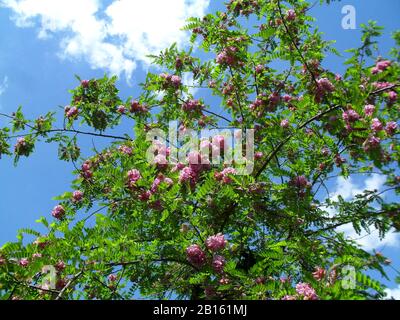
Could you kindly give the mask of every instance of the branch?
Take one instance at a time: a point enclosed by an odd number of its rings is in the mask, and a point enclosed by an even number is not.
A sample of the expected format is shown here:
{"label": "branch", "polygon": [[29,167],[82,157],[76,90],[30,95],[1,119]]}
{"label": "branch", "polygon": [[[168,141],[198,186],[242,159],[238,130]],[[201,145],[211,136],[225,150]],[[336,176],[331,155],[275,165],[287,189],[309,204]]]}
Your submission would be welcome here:
{"label": "branch", "polygon": [[80,272],[75,275],[74,276],[72,279],[70,279],[63,289],[60,291],[58,295],[55,299],[56,300],[60,300],[67,289],[83,274],[83,270],[80,271]]}

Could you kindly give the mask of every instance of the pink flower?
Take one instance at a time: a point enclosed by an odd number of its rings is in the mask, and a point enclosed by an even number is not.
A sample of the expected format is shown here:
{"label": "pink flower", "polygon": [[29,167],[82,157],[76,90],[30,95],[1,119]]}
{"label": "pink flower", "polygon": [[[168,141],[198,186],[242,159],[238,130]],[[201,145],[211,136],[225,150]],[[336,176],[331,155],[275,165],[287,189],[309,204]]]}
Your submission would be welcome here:
{"label": "pink flower", "polygon": [[221,135],[217,135],[212,138],[212,145],[220,150],[224,150],[225,148],[225,137]]}
{"label": "pink flower", "polygon": [[174,87],[179,87],[181,85],[181,81],[182,81],[180,77],[176,75],[173,75],[171,78],[171,83],[172,83]]}
{"label": "pink flower", "polygon": [[300,295],[304,296],[304,300],[317,300],[318,298],[318,297],[315,291],[311,286],[310,284],[306,283],[300,283],[296,285],[296,292]]}
{"label": "pink flower", "polygon": [[298,299],[294,296],[291,295],[287,295],[285,296],[280,300],[296,300]]}
{"label": "pink flower", "polygon": [[137,169],[133,169],[129,171],[128,171],[127,175],[129,179],[130,182],[133,183],[137,182],[140,178],[141,180],[141,175],[139,171]]}
{"label": "pink flower", "polygon": [[347,122],[354,122],[360,119],[360,117],[358,113],[354,110],[350,109],[342,113],[342,116],[343,120]]}
{"label": "pink flower", "polygon": [[112,274],[108,276],[108,278],[109,282],[113,282],[117,281],[118,277],[116,275]]}
{"label": "pink flower", "polygon": [[366,105],[364,108],[364,113],[368,116],[372,116],[375,111],[375,109],[376,109],[374,105]]}
{"label": "pink flower", "polygon": [[215,255],[217,256],[214,256],[212,263],[213,270],[218,273],[222,273],[224,269],[224,267],[226,263],[226,261],[224,257],[219,255]]}
{"label": "pink flower", "polygon": [[334,85],[331,83],[329,79],[325,78],[320,78],[322,79],[317,80],[318,86],[318,88],[325,92],[333,92],[335,89]]}
{"label": "pink flower", "polygon": [[385,60],[377,62],[376,66],[377,67],[375,68],[379,70],[379,72],[384,71],[391,65],[391,61],[387,60]]}
{"label": "pink flower", "polygon": [[224,182],[222,183],[228,184],[232,182],[233,181],[230,176],[231,175],[236,175],[237,173],[236,169],[235,169],[231,167],[226,167],[228,168],[223,169],[221,173],[218,174],[220,175],[216,175],[217,180],[221,180]]}
{"label": "pink flower", "polygon": [[40,253],[35,253],[32,255],[32,259],[39,259],[43,257],[44,256]]}
{"label": "pink flower", "polygon": [[262,159],[263,155],[263,153],[261,152],[255,152],[254,157],[256,160]]}
{"label": "pink flower", "polygon": [[117,107],[117,112],[121,114],[125,114],[126,112],[126,107],[123,105],[121,105]]}
{"label": "pink flower", "polygon": [[193,99],[186,101],[182,106],[182,110],[185,111],[201,111],[203,107],[202,103],[198,100],[194,100]]}
{"label": "pink flower", "polygon": [[289,102],[293,99],[292,96],[291,96],[287,94],[286,93],[283,97],[284,102],[288,103]]}
{"label": "pink flower", "polygon": [[346,159],[343,158],[343,156],[342,158],[340,154],[336,154],[335,157],[335,163],[338,167],[345,163],[346,163]]}
{"label": "pink flower", "polygon": [[397,123],[393,121],[389,121],[391,122],[388,122],[385,128],[386,133],[390,136],[394,135],[397,129]]}
{"label": "pink flower", "polygon": [[57,271],[60,272],[64,271],[64,270],[66,267],[65,263],[63,262],[65,261],[61,261],[61,260],[57,262],[54,266]]}
{"label": "pink flower", "polygon": [[26,258],[22,258],[21,260],[20,258],[19,265],[22,267],[27,267],[29,264],[29,260]]}
{"label": "pink flower", "polygon": [[381,142],[380,138],[373,136],[371,137],[369,137],[363,144],[364,151],[369,151],[371,149],[376,149],[380,146],[380,142]]}
{"label": "pink flower", "polygon": [[373,118],[375,119],[372,119],[371,129],[376,132],[379,131],[383,130],[383,125],[378,118]]}
{"label": "pink flower", "polygon": [[187,259],[188,257],[189,262],[197,266],[203,266],[206,261],[206,256],[204,252],[197,244],[193,244],[186,249]]}
{"label": "pink flower", "polygon": [[143,202],[147,202],[150,198],[152,194],[150,191],[146,191],[142,193],[141,193],[138,198],[139,198],[139,200]]}
{"label": "pink flower", "polygon": [[297,188],[302,189],[307,187],[308,185],[309,187],[309,183],[305,176],[298,176],[293,179],[292,180],[292,184],[296,186]]}
{"label": "pink flower", "polygon": [[168,162],[166,156],[163,154],[159,154],[153,159],[153,163],[160,169],[164,169],[168,166]]}
{"label": "pink flower", "polygon": [[118,149],[120,152],[129,156],[132,155],[133,151],[132,148],[125,145],[123,145],[118,148]]}
{"label": "pink flower", "polygon": [[78,109],[74,106],[72,107],[69,106],[65,107],[65,113],[66,117],[70,119],[73,118],[79,114]]}
{"label": "pink flower", "polygon": [[289,21],[294,21],[296,18],[296,14],[294,10],[293,9],[289,9],[286,13],[286,19]]}
{"label": "pink flower", "polygon": [[72,201],[76,203],[81,201],[83,198],[83,192],[78,190],[76,190],[75,192],[74,190],[72,197]]}
{"label": "pink flower", "polygon": [[371,69],[371,73],[374,74],[374,75],[379,73],[382,72],[381,70],[376,67],[374,67]]}
{"label": "pink flower", "polygon": [[330,151],[329,148],[325,147],[321,149],[321,154],[325,157],[329,156],[330,155]]}
{"label": "pink flower", "polygon": [[216,251],[224,249],[227,243],[222,233],[218,233],[218,234],[208,237],[206,241],[206,247],[210,250],[215,252]]}
{"label": "pink flower", "polygon": [[62,219],[65,214],[65,210],[63,206],[59,205],[58,205],[54,207],[52,211],[52,216],[57,219],[59,220]]}
{"label": "pink flower", "polygon": [[388,95],[389,97],[389,102],[391,103],[395,103],[397,99],[397,93],[394,91],[390,91]]}
{"label": "pink flower", "polygon": [[260,64],[261,65],[257,65],[255,69],[256,73],[260,74],[261,73],[263,72],[265,68],[264,67],[264,66]]}
{"label": "pink flower", "polygon": [[313,276],[317,281],[321,281],[325,276],[326,274],[326,270],[320,267],[317,267],[315,271],[314,273],[313,271]]}
{"label": "pink flower", "polygon": [[81,81],[81,85],[83,88],[87,88],[89,86],[89,82],[91,81],[88,80],[83,80]]}
{"label": "pink flower", "polygon": [[6,264],[6,259],[4,258],[0,255],[0,266],[2,266]]}
{"label": "pink flower", "polygon": [[193,185],[195,184],[197,179],[197,175],[195,171],[190,167],[184,167],[181,171],[179,177],[179,182],[182,183],[188,181]]}
{"label": "pink flower", "polygon": [[285,119],[281,121],[280,126],[285,129],[289,128],[290,123],[289,122],[287,119]]}
{"label": "pink flower", "polygon": [[220,279],[219,282],[221,285],[228,285],[230,282],[231,281],[227,278],[224,277]]}

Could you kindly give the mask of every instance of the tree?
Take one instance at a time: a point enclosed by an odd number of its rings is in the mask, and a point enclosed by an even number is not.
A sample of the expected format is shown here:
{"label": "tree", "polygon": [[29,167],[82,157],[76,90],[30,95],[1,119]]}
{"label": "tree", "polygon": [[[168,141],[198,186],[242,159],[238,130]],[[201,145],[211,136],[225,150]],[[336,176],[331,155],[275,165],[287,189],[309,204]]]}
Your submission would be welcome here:
{"label": "tree", "polygon": [[[71,104],[65,108],[64,126],[56,127],[56,114],[51,112],[34,120],[26,120],[21,109],[11,115],[0,114],[10,120],[10,125],[0,130],[0,154],[14,156],[15,162],[30,155],[39,141],[59,144],[59,159],[75,163],[77,178],[73,181],[71,190],[58,197],[59,203],[52,211],[53,221],[43,216],[39,221],[47,230],[46,235],[30,229],[21,229],[18,242],[5,244],[0,251],[0,296],[5,299],[131,299],[138,295],[155,298],[232,299],[363,299],[384,297],[383,285],[367,276],[368,270],[376,270],[385,276],[384,265],[389,262],[381,254],[366,252],[336,229],[350,222],[358,233],[375,226],[382,237],[391,230],[400,228],[400,205],[382,197],[385,192],[400,192],[398,169],[400,149],[397,127],[399,108],[397,93],[400,72],[398,48],[393,48],[391,60],[377,56],[377,38],[383,30],[373,22],[363,26],[362,46],[350,50],[345,75],[336,75],[323,67],[324,57],[338,53],[314,27],[306,1],[234,0],[226,4],[226,11],[190,19],[185,29],[192,31],[191,50],[181,50],[174,45],[152,58],[163,74],[148,73],[139,98],[122,100],[115,85],[116,77],[78,81],[80,85],[71,91]],[[186,150],[188,136],[176,142],[161,134],[169,131],[170,121],[177,121],[180,134],[226,126],[254,133],[254,157],[242,154],[230,164],[207,162],[211,149],[226,161],[232,147],[227,136],[216,135],[201,141],[201,151]],[[385,191],[367,190],[350,201],[339,198],[336,202],[325,194],[327,179],[336,175],[368,174],[375,171],[387,178]],[[81,155],[77,139],[82,134],[113,141],[104,150],[92,150],[93,155],[85,160]],[[134,120],[134,134],[113,135],[110,130],[120,127],[123,120]],[[206,99],[194,100],[191,88],[181,79],[190,74]],[[220,107],[206,104],[210,93],[221,101]],[[192,54],[196,44],[206,57],[201,59]],[[25,234],[38,238],[32,242],[23,241]],[[397,47],[400,43],[400,31],[393,34]],[[253,170],[245,174],[241,160]],[[280,62],[281,70],[272,69],[272,62]],[[178,162],[177,149],[187,162]],[[13,150],[9,143],[18,137]],[[244,28],[257,23],[255,28]]]}

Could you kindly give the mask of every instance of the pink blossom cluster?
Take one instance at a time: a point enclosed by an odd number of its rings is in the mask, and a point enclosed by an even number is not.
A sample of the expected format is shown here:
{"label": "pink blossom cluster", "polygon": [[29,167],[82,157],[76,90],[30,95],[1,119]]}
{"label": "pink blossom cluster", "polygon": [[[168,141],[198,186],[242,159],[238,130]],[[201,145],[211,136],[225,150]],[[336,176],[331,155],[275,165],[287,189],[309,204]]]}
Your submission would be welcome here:
{"label": "pink blossom cluster", "polygon": [[223,273],[226,262],[225,258],[224,257],[220,255],[217,255],[213,257],[212,266],[213,270],[217,273]]}
{"label": "pink blossom cluster", "polygon": [[124,145],[120,145],[122,146],[119,146],[118,150],[122,153],[129,156],[133,154],[133,151],[131,147]]}
{"label": "pink blossom cluster", "polygon": [[227,167],[220,172],[215,172],[214,176],[218,181],[222,181],[224,184],[228,184],[232,183],[233,179],[232,181],[231,175],[236,175],[237,173],[236,169],[235,169],[231,167]]}
{"label": "pink blossom cluster", "polygon": [[392,121],[391,121],[389,122],[388,122],[385,128],[385,130],[388,136],[392,136],[396,133],[397,129],[398,126],[396,122]]}
{"label": "pink blossom cluster", "polygon": [[57,272],[61,272],[65,270],[66,266],[65,262],[61,260],[59,260],[54,266],[57,271]]}
{"label": "pink blossom cluster", "polygon": [[371,128],[374,132],[378,132],[383,130],[383,125],[381,121],[377,118],[373,118],[371,121]]}
{"label": "pink blossom cluster", "polygon": [[154,180],[150,190],[151,194],[153,194],[157,192],[158,191],[158,187],[163,183],[164,183],[169,186],[170,186],[173,184],[173,180],[169,178],[164,176],[163,174],[159,174]]}
{"label": "pink blossom cluster", "polygon": [[83,198],[84,195],[82,191],[78,190],[77,190],[73,192],[72,197],[72,201],[75,203],[81,202]]}
{"label": "pink blossom cluster", "polygon": [[353,109],[349,109],[345,111],[344,111],[342,115],[343,120],[347,123],[351,123],[355,122],[361,118],[359,114],[354,110]]}
{"label": "pink blossom cluster", "polygon": [[381,141],[382,140],[378,137],[372,136],[368,138],[367,138],[363,144],[363,148],[365,152],[379,148]]}
{"label": "pink blossom cluster", "polygon": [[298,283],[296,286],[296,292],[304,297],[304,300],[318,300],[318,297],[315,291],[311,286],[310,284],[306,283]]}
{"label": "pink blossom cluster", "polygon": [[384,89],[388,87],[391,87],[393,84],[389,82],[373,82],[372,85],[375,89],[379,90]]}
{"label": "pink blossom cluster", "polygon": [[324,268],[318,267],[317,267],[315,271],[315,272],[312,273],[313,277],[318,281],[320,281],[324,279],[326,275],[326,270]]}
{"label": "pink blossom cluster", "polygon": [[81,172],[82,177],[86,179],[91,179],[93,175],[93,172],[91,171],[92,165],[91,161],[88,160],[84,162],[81,169],[82,169]]}
{"label": "pink blossom cluster", "polygon": [[182,110],[187,112],[196,111],[201,111],[203,107],[202,103],[198,100],[191,99],[187,101],[182,105]]}
{"label": "pink blossom cluster", "polygon": [[171,85],[176,88],[178,88],[180,87],[182,83],[182,78],[177,75],[172,75],[164,73],[163,73],[159,75],[161,76],[160,77],[165,80],[165,81],[168,86]]}
{"label": "pink blossom cluster", "polygon": [[143,105],[139,102],[137,100],[133,100],[131,103],[130,110],[131,113],[147,113],[148,111],[147,107]]}
{"label": "pink blossom cluster", "polygon": [[285,129],[289,128],[290,124],[288,119],[285,119],[281,121],[280,126],[284,129]]}
{"label": "pink blossom cluster", "polygon": [[188,257],[189,262],[196,266],[200,266],[199,267],[204,265],[206,261],[206,255],[204,251],[196,244],[193,244],[186,249],[187,259]]}
{"label": "pink blossom cluster", "polygon": [[16,144],[14,148],[16,154],[20,154],[24,153],[27,147],[27,143],[24,137],[18,137],[17,140]]}
{"label": "pink blossom cluster", "polygon": [[57,219],[59,220],[63,218],[65,214],[65,210],[63,206],[62,205],[58,205],[54,207],[52,211],[52,216]]}
{"label": "pink blossom cluster", "polygon": [[317,102],[320,102],[325,95],[334,91],[335,89],[334,85],[331,83],[329,79],[325,78],[321,78],[317,80],[316,99]]}
{"label": "pink blossom cluster", "polygon": [[335,164],[339,167],[343,164],[346,163],[346,159],[341,156],[340,154],[336,154],[335,157],[334,162],[335,160]]}
{"label": "pink blossom cluster", "polygon": [[386,70],[391,65],[391,61],[387,60],[382,60],[377,62],[375,67],[372,68],[371,73],[373,74],[377,74],[382,72]]}
{"label": "pink blossom cluster", "polygon": [[140,178],[141,180],[141,173],[136,169],[131,169],[133,170],[129,170],[127,174],[128,182],[128,187],[132,189],[133,188],[135,188],[136,184],[136,183]]}
{"label": "pink blossom cluster", "polygon": [[261,74],[265,69],[264,65],[259,64],[259,66],[258,64],[255,68],[255,72],[258,74]]}
{"label": "pink blossom cluster", "polygon": [[81,86],[84,88],[88,88],[90,81],[88,80],[82,80],[81,82]]}
{"label": "pink blossom cluster", "polygon": [[214,252],[221,250],[225,248],[227,244],[227,240],[225,240],[224,236],[222,233],[218,233],[218,234],[208,237],[205,244],[208,249]]}
{"label": "pink blossom cluster", "polygon": [[69,106],[66,106],[64,110],[65,112],[66,117],[69,119],[71,119],[77,116],[79,112],[77,108],[78,107],[72,106],[73,107]]}
{"label": "pink blossom cluster", "polygon": [[395,91],[391,91],[388,93],[389,103],[391,104],[395,103],[397,100],[398,95],[397,94]]}
{"label": "pink blossom cluster", "polygon": [[27,258],[23,258],[19,260],[19,265],[22,267],[27,267],[29,264],[30,263],[28,259]]}
{"label": "pink blossom cluster", "polygon": [[116,110],[117,110],[117,112],[121,114],[125,114],[126,112],[126,107],[123,105],[119,105]]}
{"label": "pink blossom cluster", "polygon": [[289,21],[294,21],[296,18],[297,17],[295,11],[293,9],[289,9],[286,13],[286,20]]}
{"label": "pink blossom cluster", "polygon": [[364,108],[364,112],[366,116],[372,116],[375,111],[376,107],[374,105],[368,104],[370,105],[366,105]]}
{"label": "pink blossom cluster", "polygon": [[235,54],[236,54],[238,50],[236,47],[232,46],[229,47],[224,49],[217,55],[216,59],[216,63],[219,64],[223,65],[227,65],[231,66],[235,64],[237,59],[236,60]]}
{"label": "pink blossom cluster", "polygon": [[291,184],[295,186],[299,189],[304,189],[310,186],[310,184],[305,176],[301,175],[303,176],[298,176],[293,178],[291,182]]}

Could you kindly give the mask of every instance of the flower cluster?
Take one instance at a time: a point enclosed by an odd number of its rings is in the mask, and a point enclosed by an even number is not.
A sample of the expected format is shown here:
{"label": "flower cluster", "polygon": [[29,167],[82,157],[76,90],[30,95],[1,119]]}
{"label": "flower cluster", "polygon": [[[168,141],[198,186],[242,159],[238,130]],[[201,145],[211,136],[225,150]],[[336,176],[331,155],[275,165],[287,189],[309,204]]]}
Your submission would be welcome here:
{"label": "flower cluster", "polygon": [[77,116],[79,112],[77,108],[78,107],[72,106],[66,106],[64,110],[65,112],[65,114],[68,119],[72,119],[76,117]]}
{"label": "flower cluster", "polygon": [[186,250],[187,257],[190,263],[191,263],[194,265],[199,267],[204,265],[206,261],[206,255],[204,251],[198,245],[194,244],[194,245],[189,246]]}
{"label": "flower cluster", "polygon": [[306,283],[300,283],[296,285],[296,292],[300,295],[304,297],[304,300],[318,300],[318,297],[315,291],[311,286],[310,284]]}
{"label": "flower cluster", "polygon": [[208,237],[206,241],[206,247],[210,250],[214,252],[221,250],[225,248],[227,244],[227,242],[225,239],[223,234],[222,233],[218,233],[218,234]]}
{"label": "flower cluster", "polygon": [[58,205],[54,207],[52,211],[52,216],[57,219],[59,220],[63,218],[65,214],[65,210],[63,206],[62,205]]}
{"label": "flower cluster", "polygon": [[198,100],[190,99],[183,103],[182,108],[182,110],[187,112],[196,111],[201,111],[203,108],[203,104]]}
{"label": "flower cluster", "polygon": [[163,73],[161,74],[160,75],[160,79],[161,77],[164,81],[165,88],[171,86],[175,88],[175,89],[180,87],[182,83],[182,78],[176,75],[172,75],[164,73]]}
{"label": "flower cluster", "polygon": [[131,103],[130,110],[131,113],[139,114],[140,113],[147,113],[148,111],[147,107],[143,105],[139,102],[135,100],[134,99]]}
{"label": "flower cluster", "polygon": [[386,70],[391,65],[391,61],[387,60],[382,60],[377,62],[375,67],[372,68],[371,73],[373,74],[377,74],[382,72]]}
{"label": "flower cluster", "polygon": [[140,170],[134,169],[128,171],[127,175],[128,183],[127,181],[128,187],[128,188],[133,189],[136,187],[136,183],[140,178],[141,180],[141,175],[139,171]]}
{"label": "flower cluster", "polygon": [[236,54],[238,52],[238,48],[233,46],[231,46],[224,49],[218,54],[216,58],[216,62],[217,64],[226,65],[232,66],[236,64],[237,61]]}

